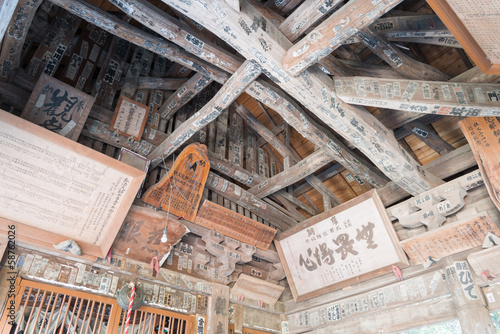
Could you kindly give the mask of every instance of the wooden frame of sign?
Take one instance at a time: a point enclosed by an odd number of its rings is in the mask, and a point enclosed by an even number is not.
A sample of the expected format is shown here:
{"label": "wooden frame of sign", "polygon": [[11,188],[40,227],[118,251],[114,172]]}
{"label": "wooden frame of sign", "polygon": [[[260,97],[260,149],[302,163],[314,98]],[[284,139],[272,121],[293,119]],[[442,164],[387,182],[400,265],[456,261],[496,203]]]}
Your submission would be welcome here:
{"label": "wooden frame of sign", "polygon": [[16,224],[16,241],[57,251],[52,245],[70,239],[75,240],[81,248],[84,254],[94,257],[105,257],[117,234],[144,178],[145,173],[105,155],[6,112],[0,109],[0,137],[2,141],[2,151],[0,155],[0,183],[2,187],[0,194],[0,234],[7,234],[8,225]]}
{"label": "wooden frame of sign", "polygon": [[[494,31],[498,31],[500,23],[491,21],[493,17],[487,20],[487,14],[500,8],[497,1],[493,0],[488,0],[479,4],[466,0],[427,0],[428,3],[464,49],[478,66],[483,73],[496,75],[500,75],[500,47],[497,42]],[[494,45],[496,45],[496,49],[488,49]],[[468,18],[464,16],[472,15]]]}
{"label": "wooden frame of sign", "polygon": [[38,80],[22,113],[21,117],[44,128],[76,141],[82,130],[86,120],[95,101],[95,97],[89,95],[65,83],[43,73]]}
{"label": "wooden frame of sign", "polygon": [[[141,139],[144,128],[146,124],[149,111],[149,107],[134,100],[126,97],[122,95],[118,102],[111,122],[110,129],[114,131],[118,130],[120,134],[129,137],[133,136],[133,139],[138,141]],[[129,125],[127,121],[130,121]]]}
{"label": "wooden frame of sign", "polygon": [[406,255],[399,245],[399,240],[379,196],[375,190],[371,190],[363,195],[321,214],[311,218],[277,236],[274,241],[295,301],[299,302],[388,273],[392,270],[392,264],[402,268],[409,265]]}
{"label": "wooden frame of sign", "polygon": [[[150,160],[145,157],[126,148],[122,147],[118,156],[117,160],[122,162],[128,165],[136,168],[147,173],[150,165]],[[136,196],[136,197],[140,199],[143,186],[145,181],[144,180]]]}

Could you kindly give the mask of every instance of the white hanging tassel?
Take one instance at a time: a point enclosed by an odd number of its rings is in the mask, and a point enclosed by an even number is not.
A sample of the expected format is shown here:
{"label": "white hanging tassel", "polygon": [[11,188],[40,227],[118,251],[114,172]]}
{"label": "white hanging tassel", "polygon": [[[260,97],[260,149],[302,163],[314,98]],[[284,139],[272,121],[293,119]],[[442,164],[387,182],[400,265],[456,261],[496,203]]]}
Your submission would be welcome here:
{"label": "white hanging tassel", "polygon": [[66,252],[69,251],[73,254],[79,256],[82,254],[81,249],[77,243],[73,240],[69,239],[64,241],[63,241],[56,245],[53,244],[53,247],[59,250],[62,250]]}

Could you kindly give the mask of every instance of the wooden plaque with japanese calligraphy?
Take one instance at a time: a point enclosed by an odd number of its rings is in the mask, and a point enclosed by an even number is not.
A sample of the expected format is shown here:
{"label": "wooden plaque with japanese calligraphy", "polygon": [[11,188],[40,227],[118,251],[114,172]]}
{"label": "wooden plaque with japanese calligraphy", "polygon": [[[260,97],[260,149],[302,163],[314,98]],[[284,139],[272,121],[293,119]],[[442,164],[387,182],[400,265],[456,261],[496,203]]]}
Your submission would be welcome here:
{"label": "wooden plaque with japanese calligraphy", "polygon": [[113,131],[118,130],[119,133],[127,137],[133,137],[133,139],[138,141],[141,139],[144,128],[146,124],[147,118],[149,111],[149,107],[122,95],[119,100],[111,123],[110,128]]}
{"label": "wooden plaque with japanese calligraphy", "polygon": [[144,178],[145,173],[98,152],[6,112],[0,110],[0,138],[2,149],[0,155],[0,182],[2,189],[0,193],[0,232],[6,234],[8,225],[16,224],[16,240],[57,251],[52,245],[68,239],[73,239],[78,243],[84,253],[96,257],[105,257],[123,221]]}
{"label": "wooden plaque with japanese calligraphy", "polygon": [[[142,262],[150,263],[153,257],[157,256],[159,261],[172,250],[173,246],[179,242],[184,234],[188,232],[187,228],[173,218],[164,213],[150,209],[133,205],[128,213],[122,226],[112,246],[113,255],[118,255]],[[167,224],[167,242],[162,244],[160,240],[163,234],[163,230]]]}
{"label": "wooden plaque with japanese calligraphy", "polygon": [[[471,148],[490,196],[496,206],[500,211],[500,167],[498,162],[500,161],[500,123],[496,117],[487,117],[481,118],[467,118],[459,122],[459,124]],[[500,91],[498,95],[500,99]]]}
{"label": "wooden plaque with japanese calligraphy", "polygon": [[484,73],[500,75],[500,47],[497,33],[500,29],[500,22],[499,18],[500,4],[497,0],[484,0],[479,3],[469,0],[426,0],[429,4],[467,53]]}
{"label": "wooden plaque with japanese calligraphy", "polygon": [[48,75],[42,73],[21,115],[21,117],[44,128],[76,141],[80,134],[90,111],[94,103],[95,98]]}
{"label": "wooden plaque with japanese calligraphy", "polygon": [[405,254],[399,245],[399,241],[379,196],[375,190],[372,190],[348,202],[307,220],[296,226],[282,233],[275,238],[275,243],[296,303],[305,300],[390,272],[393,264],[401,268],[409,265]]}
{"label": "wooden plaque with japanese calligraphy", "polygon": [[487,233],[490,232],[500,237],[500,231],[496,225],[491,219],[487,212],[482,212],[473,218],[446,224],[437,229],[426,232],[405,240],[401,242],[401,245],[412,261],[417,265],[421,264],[426,262],[429,256],[435,259],[438,259],[482,245]]}
{"label": "wooden plaque with japanese calligraphy", "polygon": [[276,230],[255,221],[216,204],[210,201],[205,200],[198,213],[195,222],[197,224],[216,231],[230,237],[257,247],[264,250],[268,249],[276,234]]}
{"label": "wooden plaque with japanese calligraphy", "polygon": [[194,222],[205,184],[210,168],[210,164],[207,155],[207,149],[205,145],[195,143],[186,147],[176,159],[173,167],[164,178],[144,193],[142,201],[148,204],[177,216],[182,217],[190,222]]}

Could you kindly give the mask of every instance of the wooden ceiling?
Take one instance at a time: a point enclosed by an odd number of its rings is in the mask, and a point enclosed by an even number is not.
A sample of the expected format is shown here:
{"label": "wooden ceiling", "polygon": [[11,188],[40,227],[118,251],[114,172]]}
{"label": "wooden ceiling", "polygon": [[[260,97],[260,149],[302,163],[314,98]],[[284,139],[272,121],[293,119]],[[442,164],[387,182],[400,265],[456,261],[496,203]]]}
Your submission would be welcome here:
{"label": "wooden ceiling", "polygon": [[[236,99],[237,104],[245,107],[265,129],[273,130],[284,146],[266,145],[266,141],[261,141],[265,154],[269,154],[268,161],[259,161],[258,152],[251,153],[256,157],[248,156],[250,135],[258,130],[247,121],[243,121],[235,105],[190,139],[204,142],[220,160],[257,178],[260,173],[260,181],[249,186],[224,174],[221,170],[213,167],[216,174],[256,194],[256,184],[264,184],[266,179],[282,172],[288,163],[282,150],[289,152],[291,166],[325,148],[325,145],[315,145],[311,138],[306,138],[282,118],[283,113],[257,101],[245,92]],[[162,15],[170,15],[180,28],[174,34],[184,29],[202,45],[212,44],[234,62],[241,64],[244,57],[236,52],[235,48],[248,57],[248,51],[242,47],[247,39],[250,46],[253,37],[237,33],[224,42],[216,36],[221,34],[217,27],[205,20],[205,28],[194,21],[204,21],[203,14],[191,9],[181,14],[183,6],[192,1],[170,1],[178,7],[174,9],[160,1],[151,1],[148,6],[145,1],[105,0],[54,0],[53,2],[76,13],[80,11],[88,13],[84,19],[97,18],[92,22],[104,29],[106,25],[91,4],[104,11],[120,17],[114,27],[107,30],[131,41],[147,49],[150,36],[167,41],[148,28],[162,29],[161,20],[143,15],[143,23],[139,20],[141,6],[155,10]],[[472,77],[478,78],[479,73],[468,55],[459,47],[396,41],[392,45],[409,68],[415,67],[426,69],[416,74],[396,68],[391,68],[377,51],[360,42],[341,45],[332,54],[337,65],[330,68],[322,59],[319,65],[338,76],[347,73],[388,73],[395,76],[426,80],[434,78],[453,78],[465,73],[460,81],[467,81]],[[285,192],[277,193],[265,199],[267,203],[297,222],[323,211],[336,202],[345,202],[371,189],[370,183],[332,160],[328,163],[316,164],[313,173],[306,174],[284,188]],[[459,118],[454,116],[441,116],[367,107],[367,111],[393,132],[397,141],[418,164],[425,165],[468,143],[457,125]],[[217,68],[220,83],[213,83],[171,117],[169,125],[160,132],[152,145],[170,149],[175,135],[183,133],[183,126],[191,127],[193,114],[201,109],[222,86],[221,92],[234,92],[234,87],[220,85],[231,75]],[[333,129],[331,120],[321,116],[315,101],[311,101],[308,108],[297,102],[300,98],[300,90],[275,79],[282,88],[293,93],[285,98],[302,106],[306,115],[331,137],[367,161],[374,158],[366,156],[368,150],[365,146],[347,141],[348,135],[341,136],[340,128]],[[116,157],[116,148],[128,146],[122,141],[118,142],[107,135],[97,135],[88,130],[93,119],[98,120],[106,125],[117,99],[108,110],[91,113],[87,129],[80,138],[80,142],[102,152]],[[150,77],[161,75],[165,80],[173,78],[193,78],[195,71],[185,68],[187,61],[179,61],[182,57],[153,45],[149,49],[157,53],[152,62],[157,62],[161,54],[169,59],[167,70],[160,74],[152,69],[141,76]],[[267,217],[242,205],[235,198],[208,188],[207,198],[282,230],[286,228],[276,214]],[[265,16],[273,23],[298,15],[295,9],[313,2],[296,0],[284,1],[277,8],[273,1],[259,2],[252,0],[251,4],[269,12]],[[388,12],[384,17],[401,17],[434,14],[424,0],[404,1]],[[44,36],[38,35],[32,49],[23,60],[20,69],[10,83],[25,96],[29,94],[37,78],[28,78],[23,74],[36,48]],[[263,31],[274,37],[271,53],[280,54],[279,48],[291,45],[290,41],[278,37],[277,28],[264,27]],[[8,94],[1,94],[1,103],[22,111],[22,102],[14,102]],[[122,23],[128,20],[123,12],[132,15],[130,24],[141,29],[133,32],[119,30]],[[151,186],[164,174],[164,170],[153,169],[146,184]],[[319,21],[304,32],[309,32],[335,14],[335,10],[328,15],[319,17]],[[241,163],[235,163],[234,146],[240,147],[244,153]],[[397,152],[397,148],[388,144],[384,149],[396,153],[395,160],[405,156]],[[165,94],[164,102],[170,100],[166,98],[174,95],[174,89],[162,89]],[[484,82],[498,82],[498,77],[489,76],[478,80]],[[53,11],[43,17],[50,23],[56,17]],[[415,129],[425,130],[426,136],[419,136]],[[325,74],[321,73],[313,84],[317,85]],[[368,163],[369,168],[382,175],[373,164]],[[209,65],[204,74],[216,72]],[[147,157],[156,158],[162,155],[154,152]],[[237,13],[230,12],[228,19],[233,20]],[[142,90],[151,95],[158,89]],[[295,37],[295,42],[302,40],[303,33]],[[239,6],[240,2],[226,0],[230,4]],[[397,173],[387,173],[387,181]],[[182,148],[189,140],[174,147]],[[268,80],[265,75],[260,75],[261,80]],[[258,134],[256,139],[258,144],[262,135]],[[266,164],[265,172],[258,168]],[[112,4],[122,5],[123,11]],[[187,49],[188,53],[197,53],[192,49]],[[83,20],[80,29],[88,23]],[[311,73],[316,76],[316,67]],[[221,28],[227,32],[232,28]],[[365,147],[362,153],[358,147]],[[311,179],[303,180],[309,174]],[[130,52],[128,63],[132,61]],[[150,25],[144,25],[150,19]],[[353,109],[353,116],[358,112]],[[393,137],[389,130],[388,137]],[[298,203],[294,196],[303,203]],[[286,139],[288,130],[290,138]],[[208,64],[200,60],[200,64]],[[243,71],[242,77],[248,73]]]}

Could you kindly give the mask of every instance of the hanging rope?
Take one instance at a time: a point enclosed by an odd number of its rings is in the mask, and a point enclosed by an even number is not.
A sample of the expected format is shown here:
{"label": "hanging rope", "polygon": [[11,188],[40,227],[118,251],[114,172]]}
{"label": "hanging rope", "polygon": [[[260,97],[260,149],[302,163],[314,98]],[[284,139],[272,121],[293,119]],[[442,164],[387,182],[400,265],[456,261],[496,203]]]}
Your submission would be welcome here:
{"label": "hanging rope", "polygon": [[128,334],[130,321],[132,308],[133,308],[133,304],[135,295],[135,286],[134,282],[130,282],[131,291],[131,295],[128,309],[126,321],[124,334]]}

